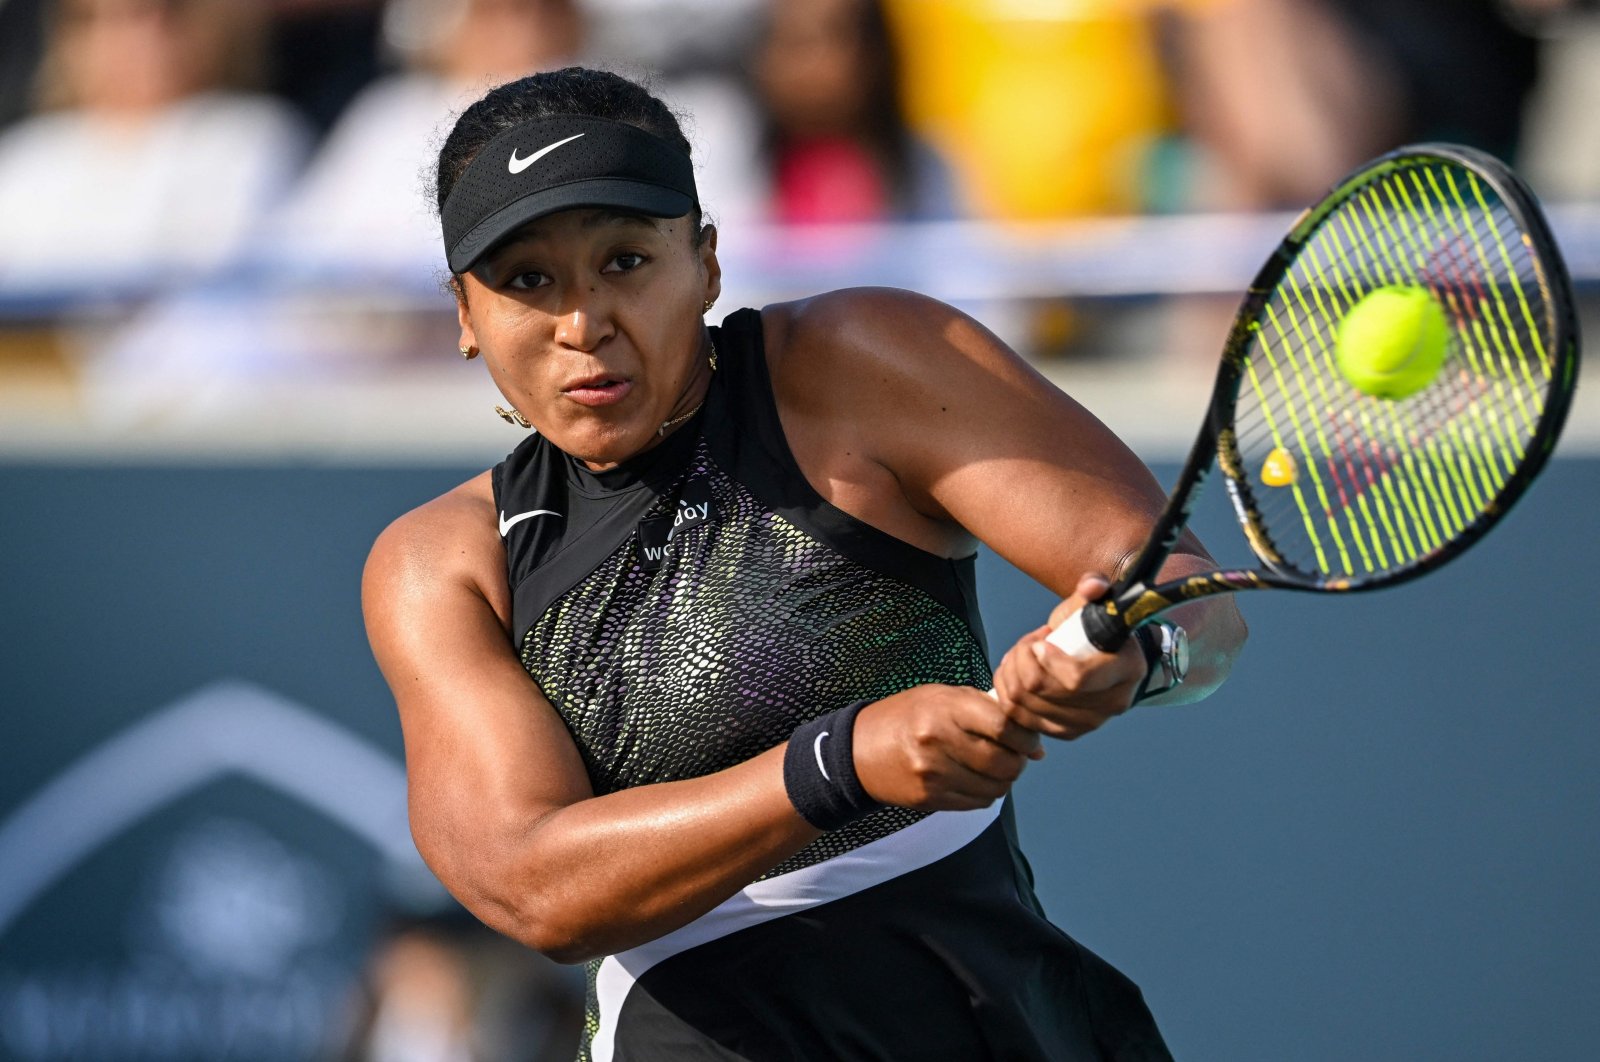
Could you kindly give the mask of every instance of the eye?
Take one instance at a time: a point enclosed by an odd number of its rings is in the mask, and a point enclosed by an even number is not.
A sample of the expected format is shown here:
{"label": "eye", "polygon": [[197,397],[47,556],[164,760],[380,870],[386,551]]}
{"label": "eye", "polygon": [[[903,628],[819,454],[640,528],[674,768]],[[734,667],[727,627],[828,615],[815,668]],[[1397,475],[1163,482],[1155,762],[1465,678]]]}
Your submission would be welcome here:
{"label": "eye", "polygon": [[603,271],[608,272],[630,272],[642,265],[648,260],[645,255],[634,252],[622,252],[612,258]]}
{"label": "eye", "polygon": [[514,273],[505,283],[507,287],[518,290],[530,290],[543,286],[548,283],[548,279],[544,274],[532,271]]}

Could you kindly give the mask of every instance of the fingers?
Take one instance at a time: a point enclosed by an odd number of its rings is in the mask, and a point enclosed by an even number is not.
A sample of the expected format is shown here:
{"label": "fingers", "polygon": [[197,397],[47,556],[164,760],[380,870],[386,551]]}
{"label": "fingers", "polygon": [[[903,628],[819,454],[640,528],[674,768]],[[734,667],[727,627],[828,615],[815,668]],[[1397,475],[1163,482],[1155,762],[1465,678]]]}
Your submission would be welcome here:
{"label": "fingers", "polygon": [[1043,758],[1044,752],[1038,731],[1021,724],[1009,716],[998,706],[995,698],[985,696],[980,700],[964,700],[958,721],[962,728],[972,735],[1021,757],[1037,760]]}
{"label": "fingers", "polygon": [[1040,744],[1038,735],[1008,719],[995,700],[971,688],[947,688],[940,700],[941,711],[925,713],[914,725],[911,736],[917,749],[915,769],[926,777],[937,777],[954,791],[993,799],[1004,794],[1023,771],[1031,751]]}
{"label": "fingers", "polygon": [[[1049,626],[1026,634],[1002,661],[995,675],[996,696],[1009,718],[1021,726],[1052,737],[1070,740],[1092,731],[1130,706],[1135,690],[1144,673],[1143,655],[1131,641],[1114,654],[1094,653],[1084,660],[1070,656],[1048,641]],[[1110,583],[1101,575],[1092,573],[1080,579],[1073,594],[1052,613],[1052,624],[1063,622],[1084,605],[1104,595]]]}
{"label": "fingers", "polygon": [[1006,795],[1020,774],[1027,759],[1011,754],[1015,764],[988,763],[978,770],[947,749],[941,750],[944,761],[930,764],[924,774],[924,782],[930,796],[941,810],[970,809],[988,806]]}
{"label": "fingers", "polygon": [[1050,617],[1049,628],[1053,629],[1087,604],[1098,601],[1106,595],[1112,583],[1105,575],[1098,573],[1085,573],[1078,581],[1072,594],[1054,608]]}
{"label": "fingers", "polygon": [[[954,764],[978,777],[996,782],[1006,789],[1019,778],[1029,759],[1028,754],[1018,752],[987,738],[967,732],[964,739],[940,744],[940,751]],[[1036,745],[1040,740],[1036,733],[1031,736]],[[996,706],[991,702],[991,711],[996,711]],[[1026,729],[1018,726],[1019,732]]]}
{"label": "fingers", "polygon": [[874,703],[858,714],[854,736],[854,753],[858,777],[869,794],[884,803],[927,810],[968,810],[988,806],[1005,795],[1039,747],[1039,735],[1008,718],[998,703],[985,694],[967,687],[923,686]]}

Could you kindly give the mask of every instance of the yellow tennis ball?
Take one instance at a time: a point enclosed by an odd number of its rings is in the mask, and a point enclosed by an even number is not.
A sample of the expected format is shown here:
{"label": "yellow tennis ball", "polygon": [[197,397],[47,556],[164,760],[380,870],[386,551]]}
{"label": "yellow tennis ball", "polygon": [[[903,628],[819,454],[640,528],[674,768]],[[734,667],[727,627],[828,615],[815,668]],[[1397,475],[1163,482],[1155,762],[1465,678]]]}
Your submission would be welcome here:
{"label": "yellow tennis ball", "polygon": [[1422,390],[1438,376],[1447,355],[1451,330],[1443,308],[1426,288],[1416,285],[1397,285],[1376,289],[1362,298],[1338,324],[1334,356],[1342,374],[1356,388],[1366,394],[1390,400],[1403,398]]}

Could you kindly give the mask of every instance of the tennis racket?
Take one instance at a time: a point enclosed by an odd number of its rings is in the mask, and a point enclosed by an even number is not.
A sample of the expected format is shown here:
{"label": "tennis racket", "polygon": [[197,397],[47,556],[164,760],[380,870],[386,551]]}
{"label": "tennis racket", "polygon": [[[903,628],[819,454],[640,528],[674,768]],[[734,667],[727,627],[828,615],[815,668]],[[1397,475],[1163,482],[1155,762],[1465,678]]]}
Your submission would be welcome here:
{"label": "tennis racket", "polygon": [[[1048,639],[1077,657],[1119,648],[1136,627],[1176,604],[1215,594],[1266,588],[1345,593],[1395,585],[1437,569],[1485,535],[1530,485],[1553,449],[1570,405],[1578,368],[1577,332],[1567,271],[1532,193],[1508,168],[1487,154],[1450,144],[1422,144],[1399,149],[1359,168],[1301,216],[1255,279],[1230,330],[1205,422],[1171,496],[1139,557],[1106,595],[1062,623]],[[1425,288],[1443,312],[1446,340],[1443,366],[1422,389],[1399,399],[1374,397],[1355,386],[1341,370],[1336,349],[1340,323],[1368,293],[1397,286]],[[1221,468],[1240,525],[1260,567],[1218,571],[1152,584],[1182,531],[1213,464]]]}

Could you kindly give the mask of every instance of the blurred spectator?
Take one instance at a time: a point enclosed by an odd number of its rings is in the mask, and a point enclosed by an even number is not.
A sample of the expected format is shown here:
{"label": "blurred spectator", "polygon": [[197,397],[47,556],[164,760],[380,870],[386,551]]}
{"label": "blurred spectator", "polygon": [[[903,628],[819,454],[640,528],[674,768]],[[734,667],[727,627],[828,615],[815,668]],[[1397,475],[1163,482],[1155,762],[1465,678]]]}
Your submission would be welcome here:
{"label": "blurred spectator", "polygon": [[785,223],[813,223],[943,219],[961,212],[953,175],[941,156],[909,130],[901,102],[897,50],[879,0],[774,0],[755,58],[754,79],[764,121],[774,220]]}
{"label": "blurred spectator", "polygon": [[577,1052],[583,1017],[583,975],[580,969],[561,966],[493,932],[463,913],[398,922],[378,944],[369,961],[352,1025],[337,1055],[341,1062],[569,1062]]}
{"label": "blurred spectator", "polygon": [[389,0],[384,17],[384,42],[404,63],[404,71],[378,80],[359,94],[333,128],[281,216],[278,237],[280,254],[364,273],[388,263],[413,272],[420,266],[431,269],[440,256],[438,228],[427,193],[438,144],[456,112],[490,85],[569,63],[582,51],[584,21],[575,0]]}
{"label": "blurred spectator", "polygon": [[19,288],[95,285],[98,291],[121,283],[134,286],[218,266],[238,249],[260,214],[284,189],[298,169],[306,141],[303,128],[287,107],[266,97],[227,90],[248,83],[255,71],[260,41],[254,5],[228,0],[59,0],[49,12],[41,85],[46,112],[21,122],[0,136],[0,287]]}
{"label": "blurred spectator", "polygon": [[[1390,65],[1399,83],[1404,110],[1403,142],[1438,140],[1464,143],[1513,161],[1520,137],[1526,103],[1539,74],[1540,43],[1511,16],[1512,0],[1339,0],[1328,0],[1332,8],[1342,13],[1380,59]],[[1529,13],[1551,4],[1520,0]]]}
{"label": "blurred spectator", "polygon": [[1389,64],[1328,0],[1227,0],[1209,5],[1192,5],[1169,23],[1174,94],[1183,128],[1200,153],[1198,182],[1185,205],[1207,209],[1265,209],[1304,206],[1355,165],[1400,142],[1406,123],[1400,79]]}
{"label": "blurred spectator", "polygon": [[1574,0],[1522,0],[1515,7],[1541,35],[1543,49],[1541,78],[1530,113],[1519,164],[1540,194],[1549,198],[1595,202],[1600,199],[1600,124],[1595,121],[1594,109],[1600,98],[1600,5]]}
{"label": "blurred spectator", "polygon": [[764,12],[772,0],[584,0],[591,23],[594,52],[608,63],[620,63],[649,70],[669,79],[733,73],[746,56]]}
{"label": "blurred spectator", "polygon": [[0,128],[24,116],[31,109],[32,85],[42,43],[43,0],[0,0]]}
{"label": "blurred spectator", "polygon": [[1334,180],[1367,159],[1407,142],[1438,140],[1467,143],[1511,160],[1519,138],[1524,105],[1537,75],[1537,41],[1508,21],[1503,6],[1493,0],[1410,0],[1402,5],[1382,0],[1227,0],[1190,6],[1174,24],[1172,59],[1183,126],[1203,150],[1213,181],[1199,192],[1199,205],[1240,209],[1302,206],[1318,197]]}
{"label": "blurred spectator", "polygon": [[378,46],[383,0],[254,0],[265,5],[269,14],[270,92],[292,103],[323,135],[358,92],[379,74]]}

